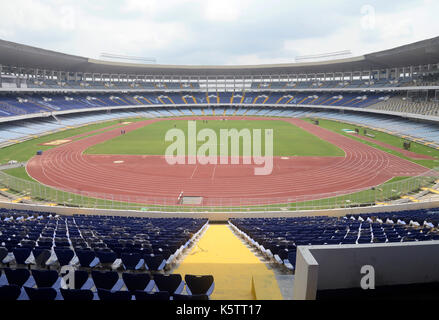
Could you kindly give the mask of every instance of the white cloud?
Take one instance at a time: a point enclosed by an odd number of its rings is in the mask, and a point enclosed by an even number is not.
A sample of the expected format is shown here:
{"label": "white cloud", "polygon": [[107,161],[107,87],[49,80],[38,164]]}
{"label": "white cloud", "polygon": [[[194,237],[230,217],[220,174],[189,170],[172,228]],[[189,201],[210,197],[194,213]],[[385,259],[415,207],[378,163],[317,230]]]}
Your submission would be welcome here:
{"label": "white cloud", "polygon": [[76,25],[76,20],[75,9],[69,5],[54,5],[59,2],[55,0],[42,2],[42,1],[23,0],[18,2],[10,1],[2,1],[0,13],[0,19],[2,27],[12,29],[17,28],[22,29],[27,28],[31,31],[54,30],[58,29],[65,30],[72,30]]}
{"label": "white cloud", "polygon": [[160,0],[126,0],[122,7],[122,11],[127,12],[139,13],[145,16],[152,17],[157,16],[162,14],[165,15],[168,11],[177,6],[195,2],[194,0],[164,0],[166,1]]}
{"label": "white cloud", "polygon": [[185,26],[178,23],[158,23],[141,20],[129,20],[116,23],[107,20],[97,19],[99,20],[87,21],[79,27],[80,35],[87,35],[77,39],[78,45],[83,46],[87,45],[87,50],[96,58],[101,52],[119,53],[127,55],[140,55],[144,53],[160,51],[165,49],[178,41],[184,41],[188,38],[189,31],[186,30]]}
{"label": "white cloud", "polygon": [[159,63],[202,64],[259,64],[292,62],[295,56],[331,52],[350,49],[355,55],[359,55],[385,49],[436,36],[439,29],[439,20],[436,16],[439,9],[439,0],[403,0],[391,5],[387,2],[370,0],[375,15],[373,28],[364,28],[363,0],[335,0],[329,5],[327,1],[319,0],[305,2],[297,0],[239,0],[118,0],[98,1],[76,0],[28,0],[12,1],[0,0],[0,38],[63,52],[96,58],[103,52],[156,57]]}
{"label": "white cloud", "polygon": [[[117,52],[134,55],[139,54],[146,50],[160,50],[172,45],[175,41],[185,41],[189,33],[185,25],[178,22],[159,22],[149,19],[132,19],[120,17],[114,20],[100,16],[76,6],[65,5],[55,6],[54,4],[57,0],[46,2],[24,0],[25,4],[17,7],[12,1],[4,5],[0,14],[0,29],[5,36],[18,33],[37,34],[38,43],[32,39],[32,45],[55,50],[97,58],[103,52]],[[57,39],[55,44],[48,42],[47,38]],[[39,37],[45,37],[44,41]]]}
{"label": "white cloud", "polygon": [[391,48],[432,37],[438,36],[439,22],[435,17],[436,13],[439,9],[439,2],[426,0],[423,6],[413,7],[403,11],[385,12],[375,9],[374,27],[370,29],[365,29],[361,15],[357,18],[351,17],[349,24],[345,27],[334,33],[329,36],[305,38],[306,39],[289,39],[284,42],[284,47],[285,51],[302,55],[308,55],[333,52],[345,50],[351,50],[354,55],[361,55]]}
{"label": "white cloud", "polygon": [[205,18],[210,21],[219,22],[224,22],[235,21],[239,19],[245,8],[248,4],[248,1],[240,0],[242,1],[230,0],[203,0]]}
{"label": "white cloud", "polygon": [[11,31],[3,29],[0,29],[0,38],[8,38],[13,36],[13,33]]}
{"label": "white cloud", "polygon": [[77,25],[77,22],[76,11],[71,7],[64,6],[60,8],[60,13],[61,17],[60,24],[63,29],[71,31],[74,30]]}

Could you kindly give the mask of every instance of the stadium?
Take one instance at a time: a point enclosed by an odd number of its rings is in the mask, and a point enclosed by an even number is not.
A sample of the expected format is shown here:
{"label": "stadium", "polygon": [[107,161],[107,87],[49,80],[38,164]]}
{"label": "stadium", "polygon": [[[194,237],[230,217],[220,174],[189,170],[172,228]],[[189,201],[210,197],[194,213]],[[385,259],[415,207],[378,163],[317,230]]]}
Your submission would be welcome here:
{"label": "stadium", "polygon": [[[220,66],[143,64],[98,60],[0,40],[0,300],[283,300],[374,299],[423,297],[437,299],[439,231],[439,37],[360,56],[323,61],[282,64]],[[362,278],[375,275],[371,290],[364,290]],[[170,164],[169,157],[178,149],[184,155]],[[183,143],[171,149],[180,137]]]}

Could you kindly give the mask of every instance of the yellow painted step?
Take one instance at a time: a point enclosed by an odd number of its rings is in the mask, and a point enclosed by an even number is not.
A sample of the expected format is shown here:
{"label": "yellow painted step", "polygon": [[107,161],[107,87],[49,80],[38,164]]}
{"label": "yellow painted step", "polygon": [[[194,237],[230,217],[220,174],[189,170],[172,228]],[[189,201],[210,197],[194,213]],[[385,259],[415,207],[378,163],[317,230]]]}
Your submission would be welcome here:
{"label": "yellow painted step", "polygon": [[422,188],[422,190],[427,191],[428,191],[435,194],[439,194],[439,191],[431,188]]}
{"label": "yellow painted step", "polygon": [[188,274],[201,275],[213,275],[215,283],[215,289],[210,299],[223,300],[253,300],[257,298],[282,300],[282,296],[278,286],[277,281],[273,272],[267,268],[265,264],[258,259],[231,230],[228,225],[210,225],[205,233],[197,244],[179,266],[173,273],[184,275]]}
{"label": "yellow painted step", "polygon": [[278,289],[277,281],[275,277],[268,277],[264,275],[252,275],[252,294],[255,300],[282,300],[282,297],[277,294]]}
{"label": "yellow painted step", "polygon": [[401,199],[407,199],[413,202],[418,202],[420,201],[414,198],[415,197],[407,196],[402,196]]}

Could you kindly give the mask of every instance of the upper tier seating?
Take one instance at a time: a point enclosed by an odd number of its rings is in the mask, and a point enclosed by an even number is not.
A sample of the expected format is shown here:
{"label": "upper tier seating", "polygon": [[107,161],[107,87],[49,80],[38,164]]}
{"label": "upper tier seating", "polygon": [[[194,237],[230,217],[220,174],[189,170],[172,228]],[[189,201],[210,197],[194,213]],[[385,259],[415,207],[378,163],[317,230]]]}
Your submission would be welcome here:
{"label": "upper tier seating", "polygon": [[[200,89],[199,83],[195,82],[160,82],[154,83],[154,82],[132,81],[103,81],[105,82],[98,81],[94,82],[90,81],[71,81],[47,79],[25,80],[19,81],[20,87],[24,88],[39,89],[116,89],[189,89]],[[2,83],[15,83],[15,79],[9,79],[3,78]]]}
{"label": "upper tier seating", "polygon": [[412,101],[406,98],[406,96],[398,95],[400,96],[395,96],[368,107],[372,109],[406,113],[419,114],[426,115],[439,116],[439,101],[429,100],[424,100]]}
{"label": "upper tier seating", "polygon": [[0,117],[4,117],[40,113],[44,113],[76,109],[82,109],[145,105],[156,105],[160,106],[167,105],[206,104],[220,104],[241,103],[247,105],[258,104],[318,105],[361,108],[369,107],[383,100],[388,95],[380,94],[336,93],[302,93],[238,92],[234,93],[230,92],[194,93],[144,93],[135,94],[123,93],[81,93],[57,94],[51,93],[19,95],[8,94],[0,96]]}
{"label": "upper tier seating", "polygon": [[[251,83],[251,89],[305,89],[340,88],[372,88],[395,87],[407,86],[409,84],[414,85],[413,79],[409,78],[402,78],[396,79],[365,80],[325,80],[316,80],[308,81],[302,80],[289,82],[272,80],[272,82],[256,81]],[[432,83],[425,80],[423,83]],[[433,81],[431,77],[429,81]],[[421,85],[421,81],[419,81],[419,85]]]}

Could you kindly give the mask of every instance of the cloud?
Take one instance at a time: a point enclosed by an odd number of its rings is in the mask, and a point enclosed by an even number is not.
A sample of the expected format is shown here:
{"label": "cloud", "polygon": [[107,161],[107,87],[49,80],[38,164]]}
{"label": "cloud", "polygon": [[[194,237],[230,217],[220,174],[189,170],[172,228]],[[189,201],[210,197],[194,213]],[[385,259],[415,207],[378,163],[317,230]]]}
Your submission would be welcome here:
{"label": "cloud", "polygon": [[243,0],[239,1],[233,0],[204,0],[203,4],[205,8],[204,11],[205,19],[209,21],[220,22],[224,22],[237,21],[245,11],[245,10],[250,4],[248,0]]}
{"label": "cloud", "polygon": [[[110,0],[106,1],[68,0],[22,0],[18,1],[2,1],[0,13],[0,37],[8,40],[73,54],[96,58],[103,52],[156,58],[159,64],[256,64],[293,62],[296,56],[338,51],[349,49],[356,55],[377,51],[435,36],[439,27],[439,21],[435,16],[439,9],[439,0],[366,1],[358,0],[315,0],[311,1],[293,0],[165,0]],[[373,9],[373,19],[363,10],[366,4]],[[371,28],[365,28],[365,22],[374,21]]]}

